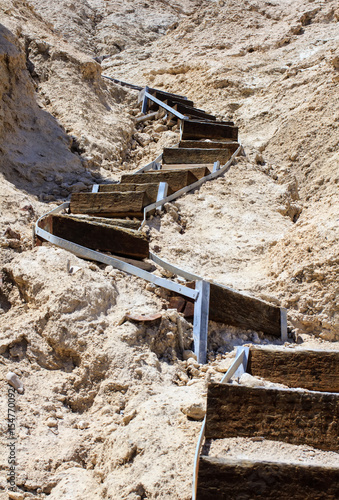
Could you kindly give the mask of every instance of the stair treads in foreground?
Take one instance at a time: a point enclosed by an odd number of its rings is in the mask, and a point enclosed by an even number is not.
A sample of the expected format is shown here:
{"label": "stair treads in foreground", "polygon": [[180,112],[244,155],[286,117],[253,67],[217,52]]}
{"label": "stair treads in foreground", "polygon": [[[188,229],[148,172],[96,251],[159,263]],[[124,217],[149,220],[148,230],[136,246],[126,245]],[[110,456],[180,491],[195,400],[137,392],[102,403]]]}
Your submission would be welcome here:
{"label": "stair treads in foreground", "polygon": [[251,375],[264,378],[272,382],[284,384],[290,387],[299,387],[314,391],[335,392],[339,393],[339,351],[308,350],[300,349],[283,350],[276,348],[258,348],[251,348],[247,368],[247,370]]}
{"label": "stair treads in foreground", "polygon": [[130,192],[94,193],[75,193],[71,195],[70,208],[71,213],[75,213],[113,217],[125,217],[127,216],[139,218],[143,218],[143,208],[145,205],[144,201],[146,196],[145,192]]}
{"label": "stair treads in foreground", "polygon": [[339,395],[327,393],[302,391],[291,389],[271,389],[260,387],[250,387],[238,385],[211,383],[208,388],[206,423],[206,438],[251,437],[258,436],[274,440],[284,441],[299,445],[306,444],[320,449],[338,451],[339,447]]}
{"label": "stair treads in foreground", "polygon": [[238,128],[234,126],[223,123],[219,123],[209,122],[194,120],[182,120],[182,140],[203,139],[227,139],[238,140]]}
{"label": "stair treads in foreground", "polygon": [[163,153],[163,162],[166,164],[200,164],[213,163],[219,160],[223,164],[227,162],[231,156],[231,150],[223,148],[218,149],[196,148],[192,149],[186,148],[164,148]]}
{"label": "stair treads in foreground", "polygon": [[51,215],[51,231],[54,235],[94,250],[110,252],[114,254],[140,259],[148,258],[149,254],[149,244],[146,236],[143,232],[91,221],[80,220],[71,216]]}
{"label": "stair treads in foreground", "polygon": [[293,464],[236,459],[213,458],[206,456],[201,456],[199,466],[199,480],[197,494],[197,500],[254,500],[259,499],[264,500],[305,500],[310,499],[337,500],[339,496],[339,468],[304,464]]}

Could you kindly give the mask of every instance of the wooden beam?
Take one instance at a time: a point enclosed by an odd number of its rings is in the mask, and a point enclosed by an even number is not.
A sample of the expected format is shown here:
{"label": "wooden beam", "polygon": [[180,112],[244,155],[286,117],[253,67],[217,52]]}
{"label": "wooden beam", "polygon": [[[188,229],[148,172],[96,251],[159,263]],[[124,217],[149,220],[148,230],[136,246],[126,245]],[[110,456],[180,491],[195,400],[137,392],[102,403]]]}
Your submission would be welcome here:
{"label": "wooden beam", "polygon": [[[99,217],[80,214],[72,214],[71,217],[84,221],[100,223],[121,227],[125,227],[129,229],[133,229],[138,230],[140,226],[140,221],[136,221],[127,219],[119,219]],[[64,215],[64,217],[68,217],[68,215]]]}
{"label": "wooden beam", "polygon": [[210,319],[217,322],[223,323],[248,330],[260,331],[268,335],[276,337],[280,337],[281,333],[280,316],[280,308],[258,299],[235,291],[231,289],[212,282],[210,291],[211,295],[210,306]]}
{"label": "wooden beam", "polygon": [[225,384],[210,383],[208,389],[206,424],[206,438],[251,437],[259,436],[267,439],[283,441],[298,445],[307,445],[326,450],[339,451],[339,395],[327,393],[298,391],[291,389],[276,389]]}
{"label": "wooden beam", "polygon": [[208,120],[215,121],[216,121],[216,117],[215,116],[208,113],[203,110],[192,107],[185,104],[180,103],[176,103],[172,102],[172,107],[181,113],[185,115],[191,116]]}
{"label": "wooden beam", "polygon": [[202,149],[200,148],[215,149],[229,149],[232,154],[238,149],[239,145],[238,141],[226,140],[224,142],[218,141],[210,141],[190,140],[184,140],[179,142],[179,148],[195,148]]}
{"label": "wooden beam", "polygon": [[248,372],[254,376],[261,377],[276,383],[281,383],[295,388],[300,387],[308,390],[330,392],[335,392],[339,393],[339,351],[308,350],[300,349],[286,350],[259,348],[251,347],[248,366]]}
{"label": "wooden beam", "polygon": [[172,105],[177,104],[181,104],[186,106],[193,107],[193,101],[188,99],[183,96],[175,95],[177,94],[172,94],[157,90],[158,89],[148,89],[148,93],[152,94],[153,95],[158,99],[164,101],[170,101]]}
{"label": "wooden beam", "polygon": [[172,193],[192,183],[201,178],[206,170],[205,167],[189,168],[185,170],[169,170],[149,171],[138,174],[123,174],[121,178],[121,183],[129,183],[133,181],[137,183],[167,182]]}
{"label": "wooden beam", "polygon": [[70,204],[70,213],[76,213],[94,215],[99,215],[103,217],[130,217],[143,218],[143,213],[144,201],[146,196],[144,192],[113,192],[111,193],[76,193],[72,194]]}
{"label": "wooden beam", "polygon": [[213,123],[195,120],[184,120],[182,123],[182,140],[207,139],[213,139],[217,140],[222,139],[227,139],[238,140],[238,128],[233,126],[217,123]]}
{"label": "wooden beam", "polygon": [[210,163],[206,164],[164,164],[163,163],[161,171],[172,170],[187,170],[188,166],[191,169],[196,169],[196,167],[200,168],[200,170],[203,166],[205,170],[203,175],[201,177],[197,175],[197,170],[195,170],[195,176],[199,178],[200,178],[212,172],[213,167],[213,163]]}
{"label": "wooden beam", "polygon": [[235,458],[217,458],[205,456],[200,456],[198,486],[196,500],[228,500],[235,499],[254,500],[258,499],[277,500],[334,499],[339,498],[339,468],[298,463],[291,464]]}
{"label": "wooden beam", "polygon": [[199,149],[177,148],[164,148],[163,153],[163,163],[166,164],[197,164],[201,163],[204,164],[213,163],[218,160],[223,164],[227,162],[231,156],[231,153],[229,149],[209,149],[203,148]]}
{"label": "wooden beam", "polygon": [[116,226],[84,220],[80,220],[74,217],[58,215],[51,215],[52,225],[52,234],[91,249],[101,251],[107,252],[135,259],[140,259],[148,258],[149,254],[149,244],[146,235],[142,232]]}
{"label": "wooden beam", "polygon": [[99,189],[99,193],[108,192],[124,192],[129,191],[142,192],[146,193],[148,200],[148,204],[152,203],[156,201],[159,184],[155,183],[140,184],[130,183],[119,183],[115,184],[108,184],[100,185]]}

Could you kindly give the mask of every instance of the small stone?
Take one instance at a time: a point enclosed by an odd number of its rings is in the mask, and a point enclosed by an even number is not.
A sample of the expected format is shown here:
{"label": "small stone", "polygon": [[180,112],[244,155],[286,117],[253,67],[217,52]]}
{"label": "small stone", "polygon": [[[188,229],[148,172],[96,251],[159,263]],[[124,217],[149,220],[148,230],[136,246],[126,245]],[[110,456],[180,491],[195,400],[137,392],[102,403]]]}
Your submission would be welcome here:
{"label": "small stone", "polygon": [[77,424],[77,428],[83,430],[88,428],[89,426],[89,422],[84,420],[80,420]]}
{"label": "small stone", "polygon": [[197,360],[197,357],[193,351],[189,350],[184,350],[183,353],[183,360],[188,360],[192,359],[193,360]]}
{"label": "small stone", "polygon": [[58,426],[58,422],[56,418],[51,417],[47,419],[46,423],[48,427],[53,428],[51,427],[56,427]]}
{"label": "small stone", "polygon": [[24,498],[25,498],[23,493],[19,492],[8,491],[8,498],[11,500],[24,500]]}
{"label": "small stone", "polygon": [[205,414],[205,409],[203,403],[191,403],[193,404],[186,405],[181,407],[181,411],[189,418],[193,419],[194,420],[201,420],[204,418]]}
{"label": "small stone", "polygon": [[77,193],[83,191],[87,189],[87,186],[82,182],[77,182],[71,186],[71,189],[73,193]]}
{"label": "small stone", "polygon": [[159,124],[155,126],[154,131],[156,132],[160,132],[167,131],[167,126],[162,124]]}
{"label": "small stone", "polygon": [[257,153],[255,157],[255,160],[257,164],[263,165],[264,163],[263,155],[261,153]]}
{"label": "small stone", "polygon": [[13,372],[8,372],[7,376],[6,377],[10,385],[16,389],[18,393],[22,394],[24,392],[24,388],[23,384],[20,380],[18,376]]}

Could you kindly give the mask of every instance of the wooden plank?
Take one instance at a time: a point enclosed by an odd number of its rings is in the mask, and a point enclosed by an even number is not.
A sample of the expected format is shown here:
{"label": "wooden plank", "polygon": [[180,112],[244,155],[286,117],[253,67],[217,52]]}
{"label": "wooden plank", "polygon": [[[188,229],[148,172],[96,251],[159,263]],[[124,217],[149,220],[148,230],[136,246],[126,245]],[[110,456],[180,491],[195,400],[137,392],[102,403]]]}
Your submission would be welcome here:
{"label": "wooden plank", "polygon": [[172,101],[170,102],[173,102],[172,107],[184,115],[193,116],[204,119],[213,121],[217,121],[215,116],[208,113],[203,110],[195,108],[194,107],[179,103],[175,103]]}
{"label": "wooden plank", "polygon": [[213,163],[218,160],[223,164],[227,162],[231,156],[231,153],[229,149],[209,149],[203,148],[199,149],[179,148],[164,148],[163,153],[163,164],[200,164]]}
{"label": "wooden plank", "polygon": [[260,331],[268,335],[276,337],[280,337],[281,333],[280,320],[280,308],[250,296],[235,291],[231,289],[215,283],[211,283],[210,318],[212,320],[248,330]]}
{"label": "wooden plank", "polygon": [[339,498],[339,468],[297,463],[283,463],[226,458],[217,458],[205,456],[200,457],[197,495],[196,500],[254,500],[258,499],[273,500],[299,500],[312,499],[335,500]]}
{"label": "wooden plank", "polygon": [[146,235],[142,232],[116,226],[82,220],[73,217],[58,215],[52,215],[52,234],[91,249],[102,251],[133,258],[140,259],[148,258],[149,254],[149,244]]}
{"label": "wooden plank", "polygon": [[195,120],[184,120],[182,123],[182,140],[203,139],[227,139],[238,140],[238,128],[233,126],[217,123],[213,123]]}
{"label": "wooden plank", "polygon": [[149,171],[138,174],[123,174],[121,178],[121,183],[129,183],[132,181],[139,183],[167,182],[171,191],[169,194],[174,192],[198,180],[200,175],[202,176],[205,171],[204,167],[188,168],[185,170],[169,170]]}
{"label": "wooden plank", "polygon": [[206,438],[250,437],[259,436],[269,439],[283,441],[298,445],[308,445],[325,450],[339,451],[339,395],[319,392],[308,392],[289,389],[277,389],[258,387],[249,387],[238,385],[210,383],[208,387],[206,422]]}
{"label": "wooden plank", "polygon": [[90,216],[82,214],[72,214],[72,217],[83,221],[94,222],[106,224],[115,226],[124,227],[125,227],[129,229],[133,229],[138,230],[140,226],[140,221],[131,220],[127,219],[119,219],[109,218]]}
{"label": "wooden plank", "polygon": [[339,351],[305,350],[296,349],[290,350],[251,348],[248,366],[248,372],[254,376],[262,377],[276,383],[281,383],[295,388],[300,387],[308,390],[330,392],[335,392],[339,393]]}
{"label": "wooden plank", "polygon": [[148,93],[152,94],[155,97],[160,100],[169,102],[169,105],[180,104],[191,107],[193,107],[193,101],[188,99],[186,99],[182,96],[177,95],[168,93],[154,89],[148,89]]}
{"label": "wooden plank", "polygon": [[144,192],[115,192],[111,193],[76,193],[72,194],[70,204],[70,213],[79,213],[93,215],[97,215],[109,217],[126,217],[126,216],[139,218],[143,217],[144,200],[146,196]]}
{"label": "wooden plank", "polygon": [[[204,175],[207,175],[212,172],[213,167],[213,163],[210,163],[206,164],[163,164],[162,167],[161,171],[170,170],[187,170],[188,166],[191,169],[196,169],[196,167],[200,168],[204,167],[205,169]],[[195,170],[195,176],[199,177],[197,176],[197,170]]]}
{"label": "wooden plank", "polygon": [[108,184],[100,185],[99,193],[106,192],[122,192],[131,191],[142,192],[146,193],[148,200],[149,204],[156,201],[159,184],[155,183],[140,184],[130,183],[126,183],[122,184],[120,183],[118,184]]}
{"label": "wooden plank", "polygon": [[229,149],[232,154],[238,149],[239,145],[238,141],[226,140],[224,142],[218,141],[210,141],[190,140],[184,140],[179,142],[179,148],[195,148],[202,149],[200,148],[215,149],[222,149],[224,148]]}

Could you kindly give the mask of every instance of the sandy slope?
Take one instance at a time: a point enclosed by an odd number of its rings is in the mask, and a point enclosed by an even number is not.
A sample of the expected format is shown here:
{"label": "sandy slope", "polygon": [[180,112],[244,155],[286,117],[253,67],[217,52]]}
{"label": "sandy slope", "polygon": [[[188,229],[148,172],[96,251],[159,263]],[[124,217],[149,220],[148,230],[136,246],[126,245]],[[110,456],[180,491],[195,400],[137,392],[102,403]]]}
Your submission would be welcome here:
{"label": "sandy slope", "polygon": [[[207,379],[220,377],[231,361],[233,345],[251,342],[271,342],[252,332],[241,332],[211,323],[209,364],[201,367],[191,359],[182,362],[178,329],[183,331],[185,349],[192,347],[192,326],[174,311],[166,311],[166,294],[108,267],[92,265],[53,247],[31,248],[31,224],[53,205],[102,178],[113,178],[155,157],[165,144],[175,144],[179,131],[165,129],[161,120],[134,128],[133,116],[138,113],[135,92],[122,89],[100,78],[101,71],[125,80],[187,94],[200,108],[236,120],[245,152],[225,176],[182,198],[147,225],[152,247],[165,258],[208,277],[289,308],[289,328],[304,345],[337,348],[322,339],[338,340],[338,98],[338,11],[336,1],[243,1],[127,2],[92,0],[63,2],[0,0],[1,25],[0,37],[0,192],[1,206],[0,373],[3,383],[9,370],[15,371],[25,383],[25,393],[17,397],[17,485],[25,498],[76,499],[188,499],[199,422],[187,419],[195,402],[203,412]],[[125,312],[164,312],[160,324],[142,326],[123,320]],[[288,455],[307,462],[315,452],[288,446]],[[264,452],[283,458],[287,451],[264,442]],[[245,453],[258,453],[250,443],[235,443]],[[333,454],[315,454],[320,463],[333,463]],[[0,495],[5,495],[6,477],[1,474]],[[2,398],[1,415],[6,415],[6,398]],[[4,472],[7,452],[3,449],[1,467]],[[81,268],[74,274],[69,272],[70,265]],[[100,65],[93,57],[107,56]],[[0,429],[7,431],[3,416]]]}

